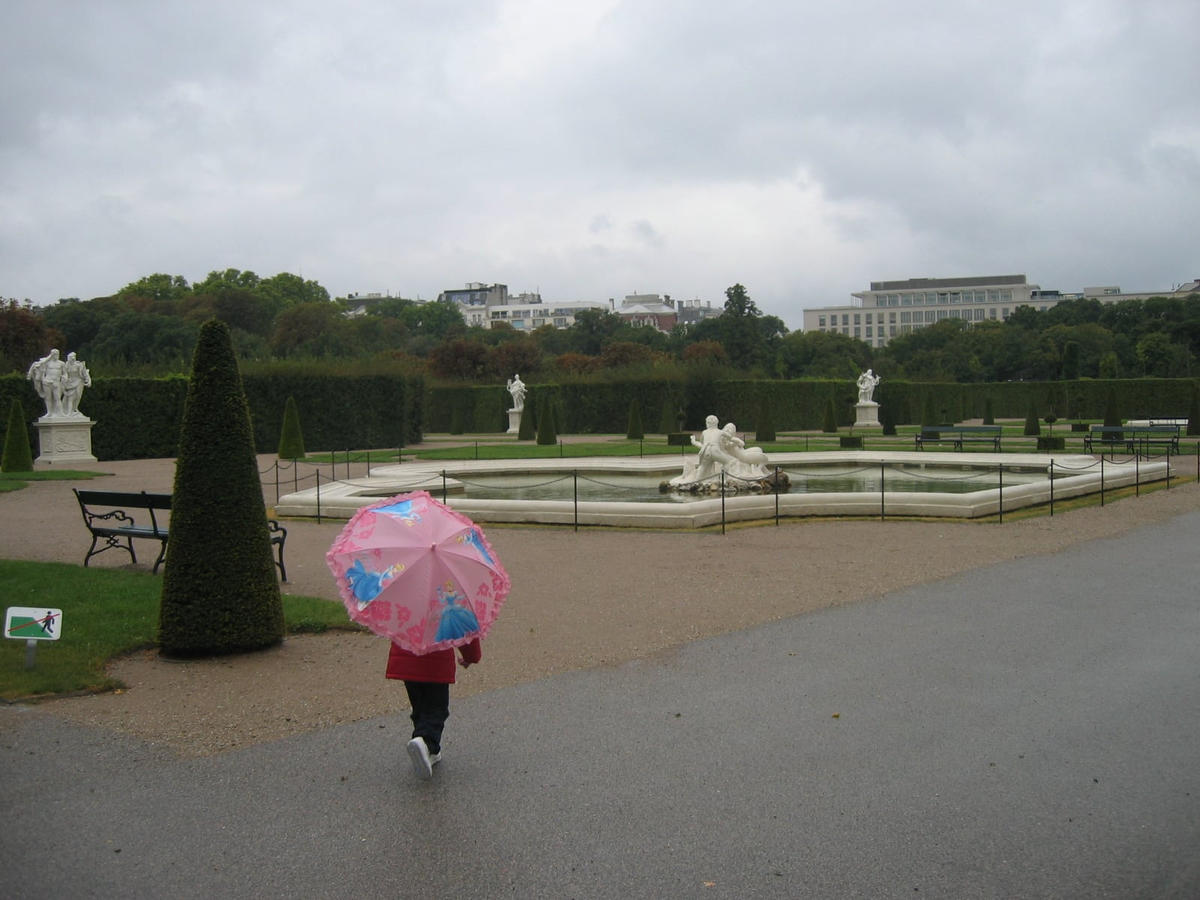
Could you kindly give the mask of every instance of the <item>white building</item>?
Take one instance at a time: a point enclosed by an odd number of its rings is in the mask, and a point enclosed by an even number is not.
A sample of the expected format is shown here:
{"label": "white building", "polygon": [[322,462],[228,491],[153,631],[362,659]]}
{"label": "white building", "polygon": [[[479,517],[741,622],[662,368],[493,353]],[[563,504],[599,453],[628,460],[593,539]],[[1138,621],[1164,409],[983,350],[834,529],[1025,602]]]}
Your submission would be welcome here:
{"label": "white building", "polygon": [[1062,293],[1029,283],[1024,274],[943,279],[920,278],[897,281],[872,282],[869,290],[852,293],[855,304],[807,309],[803,311],[803,330],[839,333],[862,340],[875,347],[883,347],[891,337],[918,330],[943,319],[961,319],[972,324],[983,321],[1005,321],[1018,306],[1026,305],[1043,312],[1065,300],[1094,299],[1109,303],[1160,296],[1186,296],[1197,291],[1198,281],[1190,282],[1170,291],[1124,293],[1119,286],[1089,287],[1078,293]]}
{"label": "white building", "polygon": [[539,293],[510,294],[506,285],[497,284],[468,283],[463,289],[446,290],[439,294],[438,300],[457,303],[467,325],[491,329],[502,322],[517,330],[529,332],[546,324],[564,330],[574,324],[576,313],[583,309],[605,309],[607,304],[597,301],[577,301],[544,303]]}

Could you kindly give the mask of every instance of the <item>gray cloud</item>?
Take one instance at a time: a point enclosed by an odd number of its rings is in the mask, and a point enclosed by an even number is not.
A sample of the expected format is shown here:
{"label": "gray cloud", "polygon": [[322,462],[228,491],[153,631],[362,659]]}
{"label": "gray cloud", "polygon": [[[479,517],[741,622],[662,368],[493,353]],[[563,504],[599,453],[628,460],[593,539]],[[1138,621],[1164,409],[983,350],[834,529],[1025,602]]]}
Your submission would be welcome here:
{"label": "gray cloud", "polygon": [[1152,290],[1200,275],[1187,223],[1200,190],[1200,65],[1190,47],[1200,10],[1191,0],[1008,2],[715,3],[710,0],[416,3],[47,3],[18,0],[0,6],[0,25],[12,45],[0,64],[0,209],[0,294],[50,303],[62,296],[100,296],[155,270],[200,279],[213,268],[302,271],[336,293],[385,289],[425,297],[467,281],[498,281],[554,299],[605,299],[638,290],[720,301],[728,284],[743,282],[761,309],[798,328],[802,307],[840,302],[875,278],[1024,272],[1044,286],[1073,291],[1098,282]]}

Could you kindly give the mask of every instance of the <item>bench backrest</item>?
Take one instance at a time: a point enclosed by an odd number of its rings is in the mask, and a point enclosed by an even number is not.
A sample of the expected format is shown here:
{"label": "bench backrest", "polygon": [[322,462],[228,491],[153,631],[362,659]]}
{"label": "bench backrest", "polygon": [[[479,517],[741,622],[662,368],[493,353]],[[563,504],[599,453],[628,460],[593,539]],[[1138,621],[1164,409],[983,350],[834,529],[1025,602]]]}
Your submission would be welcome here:
{"label": "bench backrest", "polygon": [[1128,431],[1139,434],[1168,434],[1178,436],[1181,427],[1177,425],[1159,425],[1157,426],[1142,426],[1127,428]]}
{"label": "bench backrest", "polygon": [[1132,430],[1130,426],[1104,426],[1092,425],[1089,429],[1091,433],[1098,434],[1120,434]]}
{"label": "bench backrest", "polygon": [[980,425],[978,426],[959,426],[953,429],[964,433],[979,434],[1000,434],[1002,431],[1002,426],[994,425]]}
{"label": "bench backrest", "polygon": [[75,493],[83,506],[101,506],[101,507],[167,510],[171,509],[171,495],[144,492],[119,492],[84,490],[75,489]]}

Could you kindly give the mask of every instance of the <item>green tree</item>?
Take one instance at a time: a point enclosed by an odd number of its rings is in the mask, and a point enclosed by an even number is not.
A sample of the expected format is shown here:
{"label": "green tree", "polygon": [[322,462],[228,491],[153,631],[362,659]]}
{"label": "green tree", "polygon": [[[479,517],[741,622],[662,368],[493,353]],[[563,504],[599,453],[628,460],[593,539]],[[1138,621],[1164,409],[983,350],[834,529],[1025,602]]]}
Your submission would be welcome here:
{"label": "green tree", "polygon": [[1023,434],[1027,436],[1037,436],[1041,433],[1039,420],[1036,405],[1031,398],[1024,427]]}
{"label": "green tree", "polygon": [[297,406],[294,397],[289,396],[286,401],[279,445],[277,453],[278,458],[295,460],[304,458],[306,454]]}
{"label": "green tree", "polygon": [[1063,380],[1073,381],[1079,379],[1080,350],[1079,343],[1075,341],[1068,341],[1064,346],[1062,356],[1062,376]]}
{"label": "green tree", "polygon": [[33,472],[33,464],[28,432],[23,407],[19,399],[14,399],[10,411],[5,438],[2,457],[0,457],[0,473]]}
{"label": "green tree", "polygon": [[136,298],[173,303],[183,300],[191,291],[187,279],[182,276],[155,273],[128,284],[117,292],[117,297],[127,300]]}
{"label": "green tree", "polygon": [[824,414],[822,429],[824,433],[838,433],[837,418],[833,398],[828,398]]}
{"label": "green tree", "polygon": [[274,563],[249,414],[228,327],[218,320],[210,320],[200,329],[180,433],[172,503],[170,552],[164,575],[160,610],[159,639],[164,654],[179,657],[252,651],[279,644],[284,634],[282,601]]}
{"label": "green tree", "polygon": [[553,402],[551,396],[547,395],[542,401],[539,407],[538,414],[536,444],[541,445],[555,445],[558,441],[554,418]]}
{"label": "green tree", "polygon": [[642,420],[640,405],[636,397],[631,399],[627,427],[627,440],[642,440],[645,436]]}
{"label": "green tree", "polygon": [[776,433],[771,412],[770,398],[764,397],[759,402],[758,418],[755,441],[761,443],[776,441]]}

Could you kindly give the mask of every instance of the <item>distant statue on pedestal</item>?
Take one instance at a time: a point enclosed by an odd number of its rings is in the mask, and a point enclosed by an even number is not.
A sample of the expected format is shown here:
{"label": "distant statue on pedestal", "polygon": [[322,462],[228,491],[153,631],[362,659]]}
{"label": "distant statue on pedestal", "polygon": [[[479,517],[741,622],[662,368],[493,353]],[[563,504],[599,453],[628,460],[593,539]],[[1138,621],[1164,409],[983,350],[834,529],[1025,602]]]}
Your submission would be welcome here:
{"label": "distant statue on pedestal", "polygon": [[90,374],[84,362],[77,359],[75,352],[70,352],[64,365],[62,401],[62,410],[64,415],[74,417],[84,417],[79,411],[78,406],[84,388],[92,385]]}
{"label": "distant statue on pedestal", "polygon": [[874,376],[872,368],[865,371],[867,372],[862,373],[857,380],[857,384],[859,392],[859,403],[866,403],[873,402],[872,398],[874,390],[881,380],[879,376]]}
{"label": "distant statue on pedestal", "polygon": [[63,415],[63,399],[65,379],[65,363],[61,360],[58,349],[52,349],[46,356],[34,362],[27,371],[27,379],[31,381],[35,390],[45,403],[46,411],[43,418],[55,418]]}
{"label": "distant statue on pedestal", "polygon": [[518,374],[506,382],[506,386],[512,397],[513,403],[512,409],[519,412],[523,410],[526,393],[526,387]]}

